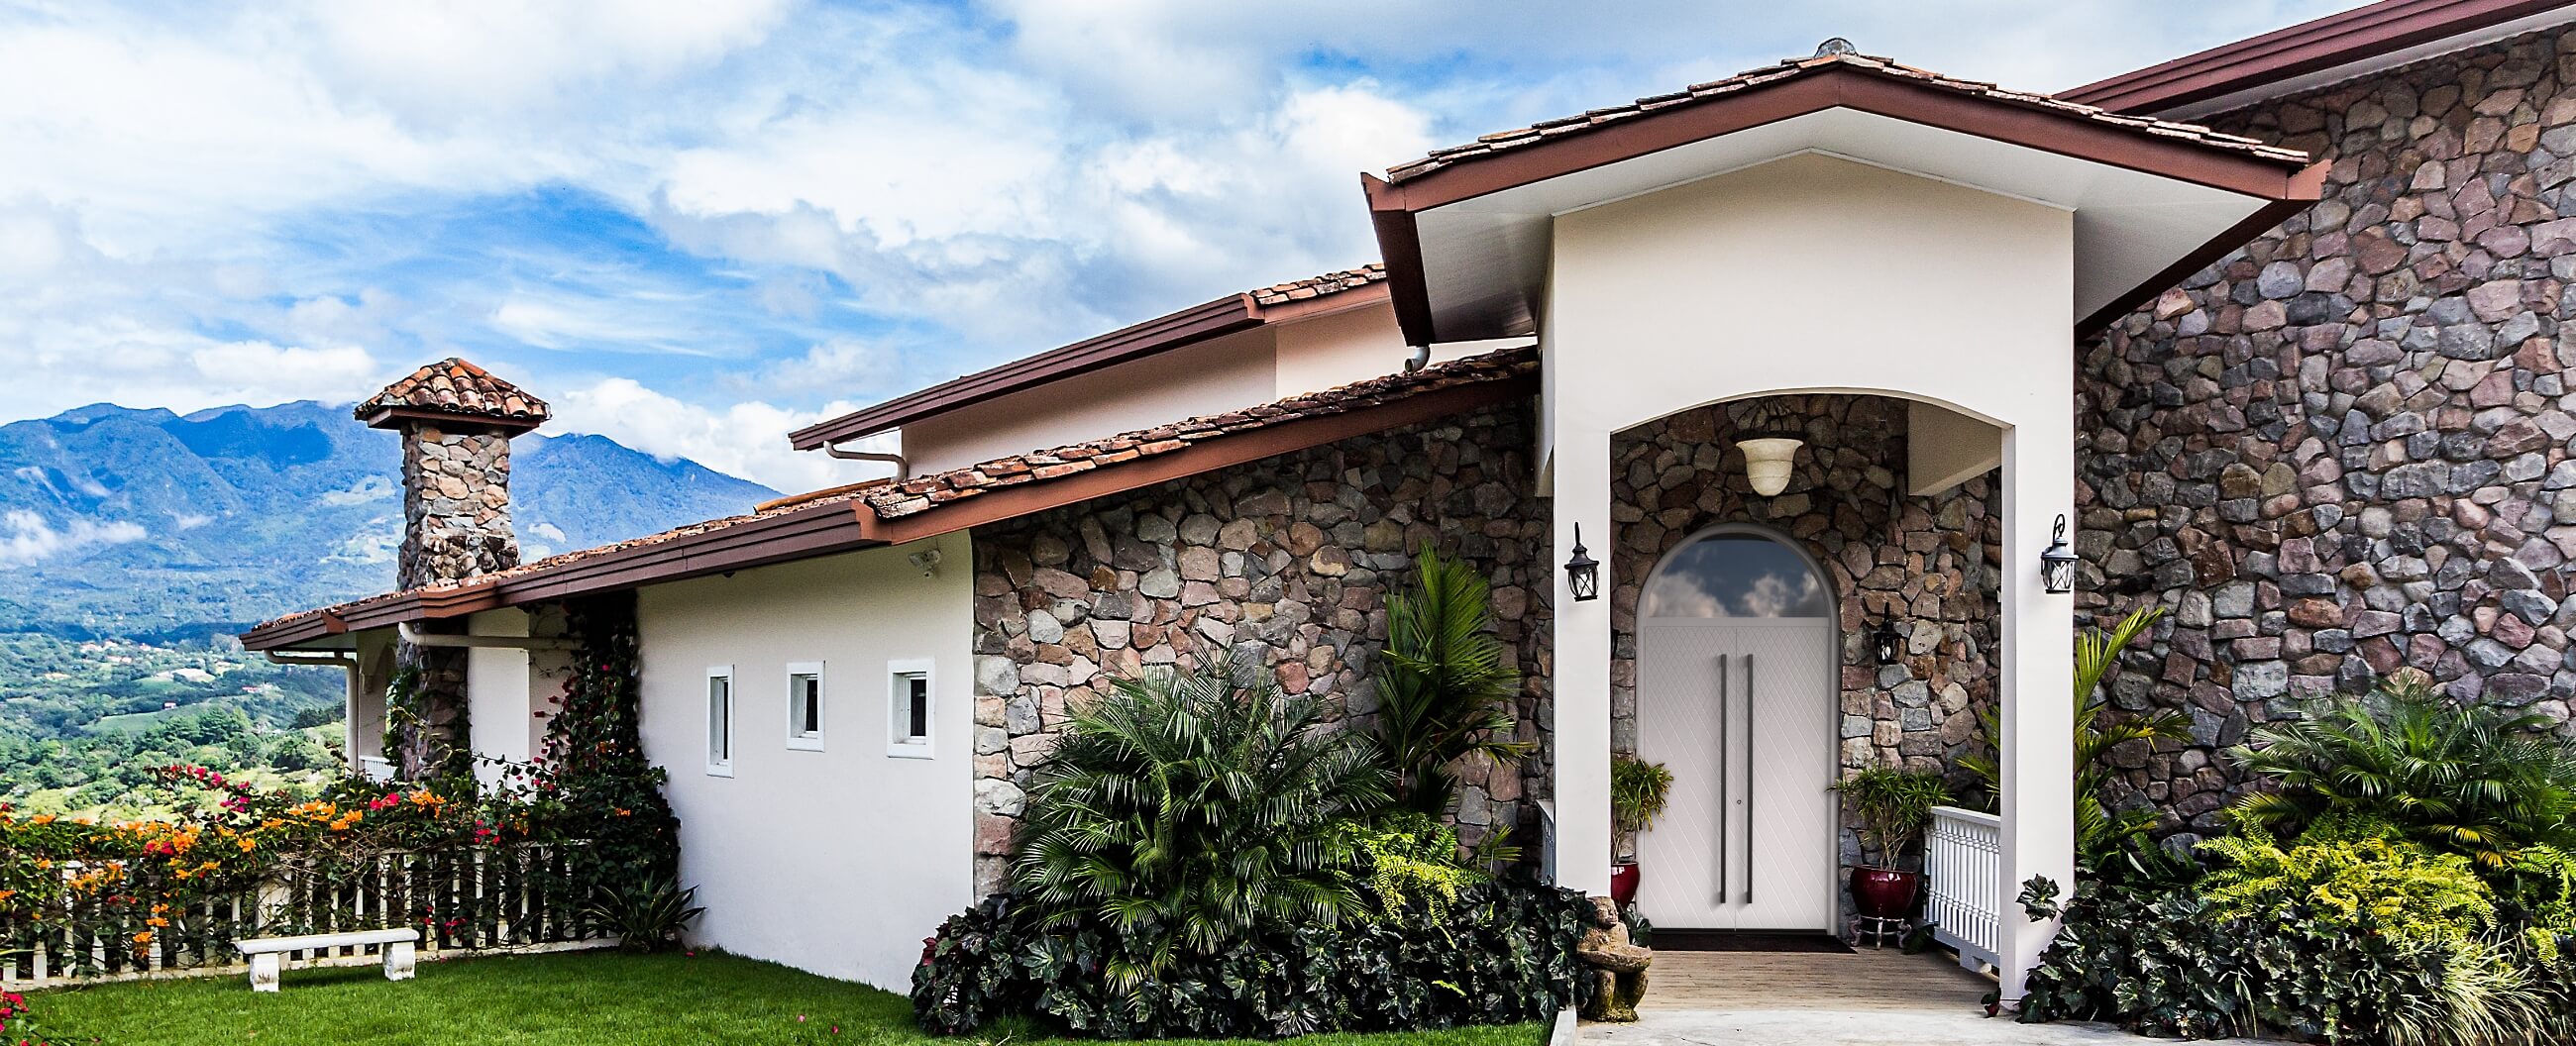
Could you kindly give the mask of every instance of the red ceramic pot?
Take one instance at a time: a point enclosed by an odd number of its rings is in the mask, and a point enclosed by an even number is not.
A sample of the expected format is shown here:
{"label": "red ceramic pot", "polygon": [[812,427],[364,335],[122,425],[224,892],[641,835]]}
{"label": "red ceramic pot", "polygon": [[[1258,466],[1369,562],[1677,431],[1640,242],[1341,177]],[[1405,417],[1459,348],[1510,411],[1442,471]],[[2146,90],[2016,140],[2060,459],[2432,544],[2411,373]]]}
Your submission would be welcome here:
{"label": "red ceramic pot", "polygon": [[1610,894],[1615,903],[1623,910],[1634,901],[1641,879],[1639,866],[1633,863],[1622,863],[1613,865],[1611,877]]}
{"label": "red ceramic pot", "polygon": [[1853,867],[1850,872],[1850,889],[1858,913],[1863,917],[1883,919],[1903,919],[1910,915],[1920,886],[1920,874],[1915,872],[1869,867]]}

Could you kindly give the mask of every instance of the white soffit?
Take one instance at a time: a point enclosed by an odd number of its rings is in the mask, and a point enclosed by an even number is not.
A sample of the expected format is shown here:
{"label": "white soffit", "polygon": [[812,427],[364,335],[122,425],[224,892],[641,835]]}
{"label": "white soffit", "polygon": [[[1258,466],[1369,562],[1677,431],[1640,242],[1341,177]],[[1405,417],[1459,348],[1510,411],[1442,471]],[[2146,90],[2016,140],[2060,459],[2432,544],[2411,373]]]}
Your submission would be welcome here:
{"label": "white soffit", "polygon": [[2073,211],[2076,267],[2070,322],[2095,311],[2154,276],[2265,206],[2258,198],[1874,114],[1837,108],[1780,121],[1428,210],[1416,217],[1430,308],[1439,329],[1493,336],[1528,334],[1542,293],[1554,216],[1740,170],[1789,155],[1817,152]]}

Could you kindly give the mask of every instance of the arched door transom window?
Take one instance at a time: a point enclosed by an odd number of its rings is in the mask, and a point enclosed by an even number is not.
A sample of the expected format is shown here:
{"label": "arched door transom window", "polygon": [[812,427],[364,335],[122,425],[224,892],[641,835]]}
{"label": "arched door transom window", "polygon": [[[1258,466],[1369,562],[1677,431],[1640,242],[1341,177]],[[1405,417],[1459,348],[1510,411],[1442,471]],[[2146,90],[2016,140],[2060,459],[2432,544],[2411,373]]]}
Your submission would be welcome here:
{"label": "arched door transom window", "polygon": [[1639,615],[1648,618],[1822,618],[1832,616],[1830,596],[1817,570],[1797,550],[1762,534],[1743,531],[1721,531],[1700,536],[1667,554],[1648,581],[1640,598]]}

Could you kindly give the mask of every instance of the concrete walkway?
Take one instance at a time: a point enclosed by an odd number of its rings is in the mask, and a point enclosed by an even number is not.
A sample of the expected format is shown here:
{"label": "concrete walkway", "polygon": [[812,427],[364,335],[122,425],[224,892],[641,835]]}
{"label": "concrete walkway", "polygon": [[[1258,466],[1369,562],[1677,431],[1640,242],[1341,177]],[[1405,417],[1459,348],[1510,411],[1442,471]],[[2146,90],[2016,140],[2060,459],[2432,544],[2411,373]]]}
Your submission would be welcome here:
{"label": "concrete walkway", "polygon": [[2112,1043],[2145,1046],[2151,1041],[2102,1024],[2025,1025],[2006,1017],[1986,1018],[1981,998],[1993,982],[1959,968],[1951,958],[1938,954],[1907,956],[1898,951],[1863,949],[1853,954],[1658,951],[1637,1024],[1582,1024],[1578,1041],[1626,1046],[1808,1046],[1916,1044],[1923,1046],[2065,1046]]}

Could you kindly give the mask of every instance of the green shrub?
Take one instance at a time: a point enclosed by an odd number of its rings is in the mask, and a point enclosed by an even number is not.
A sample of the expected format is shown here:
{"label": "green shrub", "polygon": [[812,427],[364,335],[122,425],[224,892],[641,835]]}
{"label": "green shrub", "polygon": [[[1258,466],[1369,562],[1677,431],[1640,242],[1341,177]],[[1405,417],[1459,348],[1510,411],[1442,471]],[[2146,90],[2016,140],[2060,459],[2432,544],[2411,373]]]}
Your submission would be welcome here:
{"label": "green shrub", "polygon": [[2538,1041],[2539,1028],[2570,1015],[2539,966],[2550,958],[2499,928],[2493,894],[2464,858],[2367,834],[2364,826],[2328,822],[2286,849],[2258,830],[2204,845],[2229,863],[2194,890],[2134,891],[2086,883],[2064,913],[2063,927],[2030,977],[2024,1020],[2088,1019],[2110,1021],[2144,1033],[2189,1037],[2290,1034],[2333,1042],[2502,1046]]}
{"label": "green shrub", "polygon": [[1204,652],[1198,670],[1156,672],[1141,680],[1118,680],[1112,693],[1069,709],[1062,740],[1031,786],[1015,873],[1029,903],[1050,926],[1075,927],[1097,920],[1123,947],[1099,953],[1109,987],[1132,996],[1184,952],[1207,957],[1230,949],[1258,926],[1302,923],[1326,928],[1362,905],[1353,881],[1358,859],[1339,826],[1386,804],[1388,776],[1372,743],[1353,732],[1324,728],[1324,706],[1310,696],[1281,697],[1264,670]]}
{"label": "green shrub", "polygon": [[913,975],[912,1001],[918,1023],[935,1034],[965,1034],[1012,1017],[1033,1017],[1050,1031],[1107,1038],[1287,1036],[1320,1032],[1413,1031],[1546,1020],[1579,1001],[1575,954],[1590,907],[1574,892],[1520,882],[1486,881],[1462,887],[1442,917],[1420,896],[1394,907],[1384,916],[1332,923],[1269,921],[1211,951],[1180,953],[1137,993],[1109,986],[1103,973],[1117,965],[1142,966],[1156,946],[1152,925],[1124,931],[1107,919],[1089,918],[1067,926],[1044,918],[1022,892],[998,895],[944,922]]}
{"label": "green shrub", "polygon": [[2462,856],[2434,853],[2412,843],[2394,842],[2361,828],[2331,833],[2321,824],[2294,846],[2284,848],[2260,829],[2248,828],[2242,835],[2209,840],[2201,848],[2228,863],[2202,881],[2202,888],[2218,918],[2312,922],[2328,929],[2353,933],[2376,932],[2404,942],[2449,945],[2472,941],[2496,927],[2495,896]]}
{"label": "green shrub", "polygon": [[2234,808],[2239,820],[2288,836],[2329,815],[2386,822],[2405,840],[2468,857],[2489,874],[2510,868],[2515,850],[2538,843],[2564,850],[2576,847],[2576,751],[2540,730],[2549,725],[2544,717],[2448,700],[2433,692],[2421,673],[2402,672],[2367,698],[2341,700],[2314,708],[2308,717],[2263,726],[2229,756],[2243,769],[2270,778],[2275,790],[2249,795]]}

